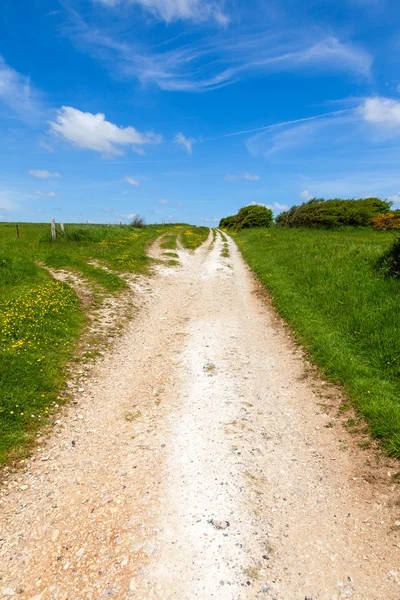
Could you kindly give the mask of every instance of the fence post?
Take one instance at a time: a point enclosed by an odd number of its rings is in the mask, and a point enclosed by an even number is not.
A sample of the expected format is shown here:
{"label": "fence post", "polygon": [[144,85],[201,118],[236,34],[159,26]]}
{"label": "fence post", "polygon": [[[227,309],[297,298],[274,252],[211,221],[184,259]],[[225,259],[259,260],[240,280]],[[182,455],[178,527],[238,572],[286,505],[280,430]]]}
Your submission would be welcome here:
{"label": "fence post", "polygon": [[19,227],[17,223],[16,226],[16,236],[19,240],[20,236],[19,231]]}
{"label": "fence post", "polygon": [[55,219],[52,219],[51,222],[51,236],[53,241],[56,240],[56,232]]}
{"label": "fence post", "polygon": [[62,233],[65,233],[65,230],[64,223],[60,223],[60,228]]}

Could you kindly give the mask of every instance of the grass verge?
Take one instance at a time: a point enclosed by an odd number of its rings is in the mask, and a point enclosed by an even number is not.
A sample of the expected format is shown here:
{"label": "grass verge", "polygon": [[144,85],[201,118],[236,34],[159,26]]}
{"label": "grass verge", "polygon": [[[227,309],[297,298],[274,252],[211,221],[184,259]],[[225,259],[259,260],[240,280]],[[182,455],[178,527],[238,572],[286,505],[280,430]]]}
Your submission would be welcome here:
{"label": "grass verge", "polygon": [[87,321],[85,311],[75,294],[67,285],[53,280],[49,273],[37,264],[41,262],[50,267],[71,269],[82,274],[93,284],[98,296],[107,296],[128,286],[120,274],[127,272],[146,273],[152,263],[146,254],[146,246],[161,234],[174,230],[174,226],[153,226],[136,230],[128,226],[67,226],[65,235],[58,232],[58,239],[53,243],[49,236],[49,225],[33,224],[19,224],[20,239],[16,238],[15,224],[2,223],[0,229],[0,465],[24,455],[40,427],[48,421],[48,415],[54,405],[60,403],[59,393],[64,384],[68,362],[74,357],[83,326]]}
{"label": "grass verge", "polygon": [[375,268],[378,259],[392,243],[393,235],[387,232],[377,232],[367,229],[354,229],[334,231],[310,230],[294,230],[283,228],[266,231],[260,229],[243,231],[236,235],[235,239],[244,257],[261,282],[267,287],[277,310],[291,325],[298,338],[306,347],[311,357],[331,380],[342,384],[359,412],[368,422],[372,435],[380,440],[389,454],[400,458],[400,281],[379,276]]}

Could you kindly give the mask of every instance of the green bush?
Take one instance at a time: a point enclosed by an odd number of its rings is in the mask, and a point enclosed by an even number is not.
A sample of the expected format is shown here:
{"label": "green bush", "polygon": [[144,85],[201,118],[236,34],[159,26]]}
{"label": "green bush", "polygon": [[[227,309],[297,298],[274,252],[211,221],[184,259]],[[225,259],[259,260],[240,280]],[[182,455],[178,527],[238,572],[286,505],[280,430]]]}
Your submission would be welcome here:
{"label": "green bush", "polygon": [[389,211],[391,203],[383,201],[378,198],[370,198],[354,200],[349,200],[335,199],[327,200],[315,198],[298,206],[294,206],[287,211],[283,212],[276,219],[277,226],[284,226],[294,228],[298,227],[317,228],[333,228],[345,226],[354,226],[362,227],[369,226],[372,218],[378,215]]}
{"label": "green bush", "polygon": [[228,216],[228,217],[221,219],[219,226],[221,228],[228,228],[235,227],[237,222],[237,217],[235,216]]}
{"label": "green bush", "polygon": [[271,209],[261,205],[253,204],[240,209],[237,215],[224,218],[220,221],[219,227],[228,229],[232,227],[235,231],[239,231],[243,229],[262,227],[268,227],[272,226],[273,216]]}
{"label": "green bush", "polygon": [[146,227],[145,219],[139,215],[135,215],[130,225],[133,228],[137,228],[142,229]]}

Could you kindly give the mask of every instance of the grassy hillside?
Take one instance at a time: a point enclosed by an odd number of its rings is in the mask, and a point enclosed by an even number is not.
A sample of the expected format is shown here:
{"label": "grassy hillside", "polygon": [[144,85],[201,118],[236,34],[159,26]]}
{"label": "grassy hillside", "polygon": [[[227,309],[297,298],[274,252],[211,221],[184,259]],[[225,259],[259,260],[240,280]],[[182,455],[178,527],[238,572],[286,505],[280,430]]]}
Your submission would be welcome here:
{"label": "grassy hillside", "polygon": [[388,452],[400,458],[400,281],[384,278],[374,270],[376,262],[393,241],[393,234],[365,229],[352,229],[333,231],[276,228],[267,232],[259,229],[240,232],[235,238],[245,258],[258,277],[271,293],[274,304],[281,315],[289,322],[316,362],[331,379],[342,383],[359,411],[366,419],[374,436],[381,439]]}
{"label": "grassy hillside", "polygon": [[[20,455],[48,414],[64,381],[67,362],[71,357],[85,321],[85,314],[76,296],[68,286],[53,280],[48,272],[39,266],[39,262],[51,267],[71,269],[87,277],[101,295],[115,292],[126,287],[125,281],[119,276],[120,272],[146,273],[151,263],[145,252],[147,244],[163,233],[170,232],[175,236],[183,231],[193,231],[193,238],[200,243],[204,236],[203,228],[194,228],[187,226],[150,226],[145,229],[136,229],[126,226],[109,226],[75,225],[67,226],[65,236],[60,233],[55,243],[51,241],[49,224],[19,224],[20,239],[16,238],[15,224],[1,223],[0,229],[0,464],[11,457]],[[109,267],[114,273],[106,272],[101,266]]]}

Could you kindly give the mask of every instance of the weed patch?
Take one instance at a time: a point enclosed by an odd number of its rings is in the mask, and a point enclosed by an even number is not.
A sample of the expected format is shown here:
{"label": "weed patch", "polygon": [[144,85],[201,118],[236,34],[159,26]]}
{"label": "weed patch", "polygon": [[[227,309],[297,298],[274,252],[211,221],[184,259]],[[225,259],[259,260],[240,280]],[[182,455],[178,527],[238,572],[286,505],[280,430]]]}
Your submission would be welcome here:
{"label": "weed patch", "polygon": [[40,424],[46,420],[52,405],[56,400],[58,391],[63,379],[63,369],[71,355],[83,321],[78,299],[69,287],[59,282],[50,281],[31,290],[19,298],[3,302],[0,306],[0,426],[2,433],[0,440],[0,465],[11,452],[16,456],[22,444],[30,440]]}

